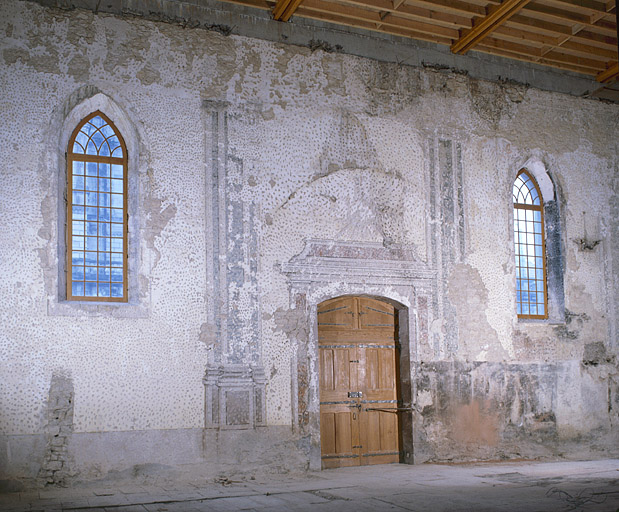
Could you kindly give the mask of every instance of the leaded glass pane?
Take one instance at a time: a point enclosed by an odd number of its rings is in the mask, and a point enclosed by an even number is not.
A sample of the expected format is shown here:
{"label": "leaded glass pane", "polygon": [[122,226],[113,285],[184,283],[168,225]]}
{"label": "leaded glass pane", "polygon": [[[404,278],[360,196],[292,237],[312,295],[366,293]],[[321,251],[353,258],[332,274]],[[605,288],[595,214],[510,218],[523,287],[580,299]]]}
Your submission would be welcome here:
{"label": "leaded glass pane", "polygon": [[[112,126],[102,115],[94,115],[81,125],[74,139],[69,144],[69,167],[71,171],[68,182],[71,203],[68,209],[68,221],[72,234],[68,250],[71,255],[68,288],[72,298],[84,297],[93,300],[100,297],[104,300],[125,300],[126,278],[125,235],[126,231],[125,192],[126,164],[122,161],[123,153],[121,139]],[[72,155],[80,154],[80,161],[71,161]]]}
{"label": "leaded glass pane", "polygon": [[546,309],[545,304],[546,300],[544,260],[545,260],[543,238],[543,211],[537,186],[531,177],[525,172],[521,172],[514,182],[513,192],[514,210],[514,245],[515,249],[517,286],[516,290],[517,311],[519,316],[536,317],[544,318]]}

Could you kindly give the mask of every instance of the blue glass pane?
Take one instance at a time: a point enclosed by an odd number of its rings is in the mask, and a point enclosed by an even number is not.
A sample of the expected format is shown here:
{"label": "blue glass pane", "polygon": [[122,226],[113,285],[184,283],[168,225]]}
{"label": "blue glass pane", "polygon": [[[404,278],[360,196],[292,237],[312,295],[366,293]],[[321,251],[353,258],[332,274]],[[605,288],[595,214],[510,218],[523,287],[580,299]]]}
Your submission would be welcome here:
{"label": "blue glass pane", "polygon": [[111,180],[112,186],[112,192],[117,193],[123,193],[123,180],[113,179]]}
{"label": "blue glass pane", "polygon": [[110,286],[109,284],[105,284],[99,283],[99,296],[102,297],[109,297],[110,295]]}
{"label": "blue glass pane", "polygon": [[534,225],[534,232],[538,234],[541,234],[542,230],[541,229],[541,223],[533,223]]}
{"label": "blue glass pane", "polygon": [[536,289],[536,281],[532,280],[528,282],[529,286],[529,290],[531,291],[535,291]]}
{"label": "blue glass pane", "polygon": [[85,285],[85,296],[92,297],[96,296],[97,294],[97,283],[95,282],[86,282]]}
{"label": "blue glass pane", "polygon": [[82,236],[73,236],[72,239],[72,249],[77,250],[84,250],[84,237]]}
{"label": "blue glass pane", "polygon": [[86,220],[91,221],[96,221],[97,219],[97,208],[95,207],[90,207],[86,208]]}
{"label": "blue glass pane", "polygon": [[90,140],[87,145],[86,150],[86,154],[91,155],[97,155],[98,153],[97,149],[92,140]]}
{"label": "blue glass pane", "polygon": [[82,190],[84,189],[84,178],[80,176],[74,176],[72,181],[72,185],[73,189]]}
{"label": "blue glass pane", "polygon": [[111,287],[111,296],[114,297],[122,297],[123,295],[123,288],[122,284],[112,284]]}
{"label": "blue glass pane", "polygon": [[545,315],[545,305],[543,304],[538,304],[537,307],[537,314],[540,315]]}
{"label": "blue glass pane", "polygon": [[98,184],[100,193],[101,192],[109,192],[110,190],[110,180],[106,178],[99,178],[99,182]]}
{"label": "blue glass pane", "polygon": [[123,222],[123,210],[121,209],[116,209],[112,208],[111,211],[111,218],[112,222]]}
{"label": "blue glass pane", "polygon": [[123,250],[123,239],[121,238],[112,238],[111,241],[111,250],[114,252],[122,252]]}
{"label": "blue glass pane", "polygon": [[543,268],[542,258],[541,257],[537,257],[539,258],[536,258],[536,265],[534,265],[538,268]]}
{"label": "blue glass pane", "polygon": [[[82,131],[80,131],[77,135],[75,140],[83,150],[79,151],[80,153],[84,153],[83,148],[85,148],[87,144],[88,140],[88,136]],[[75,149],[74,147],[74,152],[76,152]]]}
{"label": "blue glass pane", "polygon": [[110,281],[110,269],[108,268],[99,268],[98,275],[99,277],[99,281]]}
{"label": "blue glass pane", "polygon": [[99,148],[105,139],[99,130],[92,135],[91,140],[93,141],[97,148]]}
{"label": "blue glass pane", "polygon": [[110,264],[110,254],[108,253],[99,253],[99,265],[104,266],[109,266]]}
{"label": "blue glass pane", "polygon": [[95,252],[86,252],[85,255],[85,263],[88,265],[96,265],[97,263],[97,253]]}
{"label": "blue glass pane", "polygon": [[116,164],[112,164],[112,178],[118,178],[122,179],[124,177],[123,174],[123,165]]}
{"label": "blue glass pane", "polygon": [[112,156],[115,157],[121,158],[123,156],[123,152],[121,147],[119,146],[112,150]]}
{"label": "blue glass pane", "polygon": [[95,237],[86,237],[86,250],[89,251],[96,251],[97,249],[97,238]]}
{"label": "blue glass pane", "polygon": [[87,267],[89,266],[85,267],[85,280],[96,281],[97,277],[97,268],[95,267]]}
{"label": "blue glass pane", "polygon": [[539,303],[543,303],[544,301],[544,296],[543,292],[538,292],[537,295],[537,300]]}
{"label": "blue glass pane", "polygon": [[516,279],[516,284],[517,290],[520,290],[521,286],[521,281],[520,279]]}
{"label": "blue glass pane", "polygon": [[105,207],[109,207],[110,205],[110,194],[106,193],[99,193],[99,206]]}
{"label": "blue glass pane", "polygon": [[536,279],[541,280],[539,281],[543,280],[543,269],[537,269],[536,272]]}
{"label": "blue glass pane", "polygon": [[99,176],[102,177],[109,177],[110,175],[110,164],[104,163],[100,163],[99,166]]}
{"label": "blue glass pane", "polygon": [[110,249],[110,239],[108,238],[99,238],[99,251],[109,251]]}
{"label": "blue glass pane", "polygon": [[111,206],[114,208],[123,208],[123,196],[119,194],[112,194],[112,202]]}
{"label": "blue glass pane", "polygon": [[114,137],[115,135],[113,130],[109,124],[106,124],[101,127],[101,131],[106,138]]}
{"label": "blue glass pane", "polygon": [[87,234],[91,236],[96,236],[97,234],[97,223],[95,222],[87,222],[86,224]]}
{"label": "blue glass pane", "polygon": [[533,304],[536,303],[536,295],[535,293],[531,293],[529,297],[529,302]]}
{"label": "blue glass pane", "polygon": [[520,303],[517,303],[517,313],[518,315],[522,314],[522,307]]}
{"label": "blue glass pane", "polygon": [[112,253],[111,256],[111,266],[114,267],[122,267],[123,265],[123,254],[121,253]]}
{"label": "blue glass pane", "polygon": [[79,205],[84,205],[84,192],[74,191],[72,195],[72,204]]}
{"label": "blue glass pane", "polygon": [[529,314],[529,307],[528,303],[522,303],[522,314],[526,315]]}
{"label": "blue glass pane", "polygon": [[111,224],[111,236],[116,237],[122,237],[123,235],[123,225],[121,224],[120,224],[115,223]]}
{"label": "blue glass pane", "polygon": [[97,176],[97,163],[93,162],[87,162],[86,165],[86,175],[89,176]]}
{"label": "blue glass pane", "polygon": [[529,282],[525,280],[522,280],[521,283],[521,289],[524,290],[528,290],[528,286]]}
{"label": "blue glass pane", "polygon": [[99,223],[99,236],[105,236],[109,237],[110,235],[110,225],[107,223]]}
{"label": "blue glass pane", "polygon": [[73,296],[84,296],[84,284],[80,282],[73,282],[72,285],[72,292]]}
{"label": "blue glass pane", "polygon": [[72,234],[75,235],[84,235],[84,222],[80,221],[74,221],[76,220],[72,221]]}
{"label": "blue glass pane", "polygon": [[529,294],[529,292],[524,292],[524,290],[521,294],[522,302],[528,302]]}
{"label": "blue glass pane", "polygon": [[72,266],[72,279],[75,280],[84,280],[84,267],[80,266]]}
{"label": "blue glass pane", "polygon": [[97,178],[93,177],[87,177],[86,180],[86,190],[92,191],[96,191],[97,189]]}
{"label": "blue glass pane", "polygon": [[541,234],[535,234],[535,244],[540,245],[542,245],[542,239]]}
{"label": "blue glass pane", "polygon": [[84,252],[80,251],[72,251],[72,264],[75,265],[83,265],[84,263]]}
{"label": "blue glass pane", "polygon": [[110,220],[110,209],[108,208],[100,208],[99,211],[99,221],[104,222],[109,222]]}
{"label": "blue glass pane", "polygon": [[95,192],[87,192],[86,195],[86,205],[89,206],[97,206],[97,193]]}
{"label": "blue glass pane", "polygon": [[115,282],[122,282],[123,278],[123,272],[122,268],[112,268],[111,271],[111,280]]}
{"label": "blue glass pane", "polygon": [[84,218],[84,207],[77,206],[73,206],[72,209],[72,215],[73,219],[83,220]]}
{"label": "blue glass pane", "polygon": [[107,142],[102,142],[104,143],[100,146],[99,151],[100,156],[110,156],[110,150],[108,145]]}

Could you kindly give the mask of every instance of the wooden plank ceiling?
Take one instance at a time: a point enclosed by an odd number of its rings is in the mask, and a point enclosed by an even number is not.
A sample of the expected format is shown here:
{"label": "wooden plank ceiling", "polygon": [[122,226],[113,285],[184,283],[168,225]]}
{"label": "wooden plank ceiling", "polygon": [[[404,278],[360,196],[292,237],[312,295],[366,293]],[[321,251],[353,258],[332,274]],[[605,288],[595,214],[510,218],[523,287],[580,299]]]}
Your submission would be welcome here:
{"label": "wooden plank ceiling", "polygon": [[454,53],[463,54],[472,49],[481,52],[595,76],[599,82],[609,84],[617,81],[619,73],[616,0],[460,0],[223,0],[271,11],[274,19],[285,22],[294,15],[352,27],[402,36],[449,46]]}

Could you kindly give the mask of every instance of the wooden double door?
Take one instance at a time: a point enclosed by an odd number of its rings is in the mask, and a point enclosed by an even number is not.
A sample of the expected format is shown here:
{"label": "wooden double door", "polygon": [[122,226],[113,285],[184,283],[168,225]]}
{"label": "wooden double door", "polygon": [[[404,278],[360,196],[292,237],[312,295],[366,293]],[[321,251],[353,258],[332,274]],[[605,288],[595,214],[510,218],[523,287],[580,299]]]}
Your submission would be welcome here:
{"label": "wooden double door", "polygon": [[320,386],[320,419],[322,468],[327,468],[399,462],[401,441],[398,413],[398,338],[397,311],[388,303],[365,297],[344,297],[323,302],[318,308],[319,361]]}

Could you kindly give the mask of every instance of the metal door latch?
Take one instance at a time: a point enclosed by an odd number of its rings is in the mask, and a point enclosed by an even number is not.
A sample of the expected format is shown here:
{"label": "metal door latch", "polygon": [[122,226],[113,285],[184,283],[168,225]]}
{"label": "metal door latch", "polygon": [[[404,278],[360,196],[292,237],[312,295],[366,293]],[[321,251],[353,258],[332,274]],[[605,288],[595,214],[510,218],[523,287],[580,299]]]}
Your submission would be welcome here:
{"label": "metal door latch", "polygon": [[351,398],[362,398],[363,394],[361,391],[357,391],[355,392],[348,392],[348,397]]}

